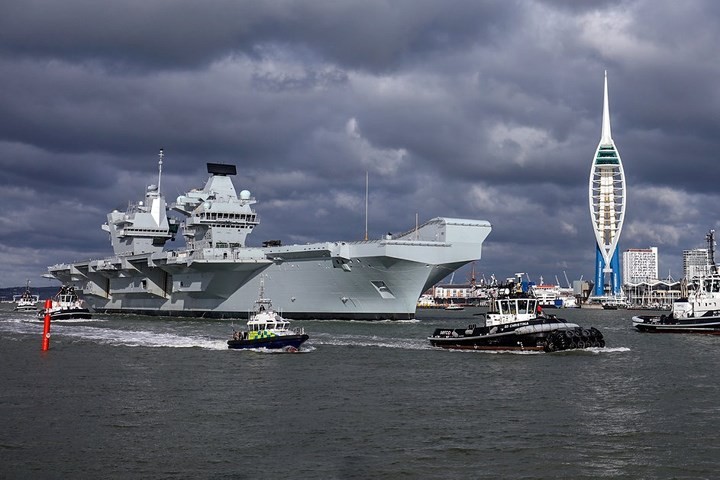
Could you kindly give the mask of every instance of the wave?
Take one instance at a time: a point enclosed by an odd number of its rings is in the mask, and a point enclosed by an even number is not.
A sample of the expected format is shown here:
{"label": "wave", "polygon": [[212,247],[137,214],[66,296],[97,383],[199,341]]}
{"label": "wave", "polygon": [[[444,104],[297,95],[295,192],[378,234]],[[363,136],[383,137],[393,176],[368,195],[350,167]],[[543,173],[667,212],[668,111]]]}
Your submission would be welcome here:
{"label": "wave", "polygon": [[316,319],[296,320],[290,319],[292,323],[310,322],[327,323],[350,324],[356,323],[357,324],[368,324],[372,325],[377,324],[414,324],[421,323],[421,320],[415,318],[411,319],[401,319],[395,320],[391,319],[373,320],[364,320],[352,319],[348,320],[344,319]]}
{"label": "wave", "polygon": [[339,335],[317,334],[309,339],[313,344],[320,345],[366,347],[393,348],[412,350],[425,350],[433,348],[424,338],[420,339],[416,338],[394,338],[374,336],[348,335]]}
{"label": "wave", "polygon": [[280,348],[277,349],[259,348],[228,349],[229,351],[236,352],[254,352],[264,354],[284,354],[288,353],[297,354],[303,354],[312,352],[316,350],[316,348],[305,343],[298,349],[300,350],[290,352]]}
{"label": "wave", "polygon": [[215,350],[227,350],[226,339],[217,339],[201,336],[185,336],[172,333],[140,330],[121,330],[83,326],[63,328],[60,333],[64,336],[94,341],[103,344],[117,346],[146,347],[159,348],[163,347],[176,348],[201,348]]}
{"label": "wave", "polygon": [[[76,340],[96,342],[100,344],[115,346],[165,347],[176,348],[200,348],[216,350],[226,350],[227,346],[225,339],[215,339],[207,336],[195,335],[184,336],[176,333],[156,332],[145,330],[124,330],[84,325],[88,320],[81,321],[66,320],[64,321],[53,321],[51,329],[51,337],[70,338]],[[42,335],[42,321],[36,320],[11,318],[0,321],[0,332],[24,335]],[[95,322],[103,322],[106,320],[95,320]]]}

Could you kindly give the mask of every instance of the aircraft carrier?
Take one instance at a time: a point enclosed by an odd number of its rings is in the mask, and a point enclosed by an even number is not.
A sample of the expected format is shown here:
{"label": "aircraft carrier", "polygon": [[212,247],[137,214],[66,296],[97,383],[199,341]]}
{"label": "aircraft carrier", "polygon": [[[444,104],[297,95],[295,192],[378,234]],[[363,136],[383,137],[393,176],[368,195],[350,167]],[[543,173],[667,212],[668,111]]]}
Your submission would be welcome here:
{"label": "aircraft carrier", "polygon": [[[341,241],[296,245],[283,245],[277,241],[265,242],[262,247],[246,246],[246,238],[260,222],[253,206],[256,202],[248,190],[236,191],[231,177],[237,174],[235,165],[207,163],[209,177],[203,189],[191,189],[168,206],[160,190],[162,175],[162,150],[159,162],[158,184],[148,186],[143,201],[130,204],[125,212],[112,211],[102,228],[109,233],[114,255],[106,258],[49,266],[48,274],[65,284],[74,285],[88,304],[97,312],[224,318],[247,318],[263,282],[266,295],[287,319],[326,319],[397,320],[414,318],[418,298],[425,290],[463,265],[480,258],[482,245],[492,228],[488,221],[438,217],[416,226],[405,233],[367,241]],[[176,250],[165,249],[165,244],[181,230],[186,246]],[[184,221],[168,215],[168,209],[180,214]]]}

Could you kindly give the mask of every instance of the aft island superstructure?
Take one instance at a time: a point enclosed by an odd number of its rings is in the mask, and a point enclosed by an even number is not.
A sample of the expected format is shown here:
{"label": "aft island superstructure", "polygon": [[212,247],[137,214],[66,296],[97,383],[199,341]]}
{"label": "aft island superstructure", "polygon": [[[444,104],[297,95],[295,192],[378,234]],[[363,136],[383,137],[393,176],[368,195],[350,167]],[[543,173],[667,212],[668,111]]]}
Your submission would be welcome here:
{"label": "aft island superstructure", "polygon": [[[107,258],[48,267],[50,275],[81,290],[85,299],[96,311],[204,317],[247,317],[261,283],[279,311],[287,318],[352,319],[409,319],[414,317],[417,300],[423,291],[463,265],[480,258],[482,245],[492,228],[488,221],[437,217],[400,235],[389,235],[377,240],[324,242],[299,245],[283,245],[279,242],[267,242],[261,247],[246,246],[246,238],[260,222],[252,206],[257,202],[246,189],[237,194],[230,177],[237,174],[235,165],[207,163],[209,178],[203,189],[190,190],[168,207],[160,190],[163,157],[161,152],[158,184],[147,187],[145,200],[129,206],[125,212],[112,211],[102,228],[109,233],[115,255]],[[181,229],[186,247],[167,251],[165,245]],[[183,222],[167,215],[168,209],[184,216]]]}

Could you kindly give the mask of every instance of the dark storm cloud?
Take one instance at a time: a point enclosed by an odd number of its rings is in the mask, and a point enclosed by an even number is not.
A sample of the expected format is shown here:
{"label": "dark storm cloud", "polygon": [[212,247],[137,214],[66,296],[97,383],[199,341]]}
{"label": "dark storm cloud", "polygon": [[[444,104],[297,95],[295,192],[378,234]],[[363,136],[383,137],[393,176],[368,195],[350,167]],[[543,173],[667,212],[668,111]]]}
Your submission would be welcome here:
{"label": "dark storm cloud", "polygon": [[303,48],[308,56],[319,55],[344,66],[373,70],[391,69],[405,57],[428,50],[449,51],[490,37],[499,30],[505,29],[513,15],[511,4],[502,6],[496,2],[439,2],[418,0],[348,2],[326,1],[287,1],[241,2],[229,0],[204,3],[192,1],[128,1],[107,3],[84,0],[33,2],[12,0],[4,3],[0,24],[0,44],[6,54],[19,57],[64,58],[73,61],[93,60],[108,65],[127,65],[150,70],[160,67],[173,68],[190,68],[210,63],[232,53],[258,54],[257,47],[266,43],[286,45],[300,53]]}
{"label": "dark storm cloud", "polygon": [[99,228],[108,211],[141,199],[146,186],[157,181],[157,151],[164,146],[163,190],[169,200],[206,181],[205,162],[237,163],[236,188],[250,190],[257,198],[261,223],[248,241],[253,245],[274,237],[286,243],[363,238],[365,173],[370,177],[369,224],[371,237],[411,229],[416,222],[439,216],[487,219],[495,225],[476,270],[503,278],[517,271],[548,280],[593,276],[595,242],[589,218],[587,186],[592,158],[600,137],[603,71],[608,70],[613,137],[623,158],[628,188],[628,208],[620,248],[659,246],[661,270],[679,276],[681,249],[701,247],[707,229],[718,227],[716,181],[720,101],[718,56],[720,5],[710,1],[479,2],[475,1],[261,2],[124,1],[108,3],[72,0],[65,2],[4,1],[0,7],[0,187],[0,257],[4,285],[20,285],[54,263],[110,254],[108,236]]}

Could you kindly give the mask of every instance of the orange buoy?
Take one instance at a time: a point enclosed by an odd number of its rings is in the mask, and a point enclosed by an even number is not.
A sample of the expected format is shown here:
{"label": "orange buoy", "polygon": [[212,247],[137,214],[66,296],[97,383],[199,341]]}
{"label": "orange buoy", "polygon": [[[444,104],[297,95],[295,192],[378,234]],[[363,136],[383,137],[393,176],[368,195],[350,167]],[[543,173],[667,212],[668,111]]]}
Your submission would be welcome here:
{"label": "orange buoy", "polygon": [[44,327],[43,336],[42,347],[42,351],[46,351],[49,349],[50,329],[50,321],[51,319],[50,310],[52,306],[52,299],[47,299],[45,303]]}

